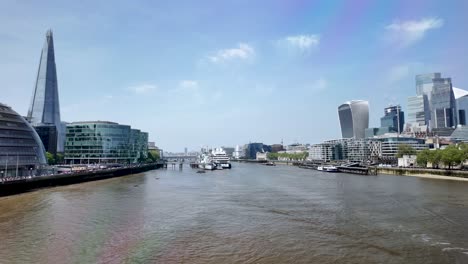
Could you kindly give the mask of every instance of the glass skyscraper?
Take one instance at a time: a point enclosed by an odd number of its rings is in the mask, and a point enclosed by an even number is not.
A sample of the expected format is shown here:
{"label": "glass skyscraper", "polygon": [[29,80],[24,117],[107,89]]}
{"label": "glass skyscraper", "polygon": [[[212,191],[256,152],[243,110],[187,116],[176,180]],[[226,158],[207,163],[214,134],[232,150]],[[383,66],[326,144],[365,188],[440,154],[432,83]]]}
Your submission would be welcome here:
{"label": "glass skyscraper", "polygon": [[401,111],[401,107],[399,105],[397,106],[390,106],[384,109],[384,115],[381,119],[381,126],[382,128],[386,127],[390,128],[388,130],[392,132],[397,132],[399,133],[403,131],[404,119],[404,113],[405,112]]}
{"label": "glass skyscraper", "polygon": [[147,150],[148,148],[148,133],[142,132],[127,125],[122,125],[117,123],[104,121],[91,121],[89,122],[76,122],[68,124],[66,130],[65,155],[65,162],[70,164],[99,163],[134,163],[145,160],[148,156]]}
{"label": "glass skyscraper", "polygon": [[[457,118],[456,103],[452,87],[451,78],[442,78],[440,73],[432,73],[430,74],[416,75],[416,94],[423,97],[424,105],[424,112],[426,123],[432,129],[455,127],[458,123]],[[410,122],[414,118],[408,118]]]}
{"label": "glass skyscraper", "polygon": [[[35,86],[27,117],[28,121],[35,127],[47,127],[47,130],[50,130],[50,125],[55,126],[56,141],[57,139],[56,149],[48,149],[48,151],[53,153],[58,152],[63,152],[64,148],[64,141],[60,116],[60,111],[58,91],[57,77],[55,60],[53,36],[52,32],[50,29],[46,34],[46,40],[42,50],[39,65]],[[46,129],[42,129],[44,132]]]}
{"label": "glass skyscraper", "polygon": [[416,96],[408,97],[407,116],[407,122],[411,124],[423,125],[427,125],[428,117],[429,119],[429,114],[427,98],[425,95],[420,95]]}
{"label": "glass skyscraper", "polygon": [[340,123],[342,134],[342,138],[365,138],[365,131],[369,125],[369,106],[367,101],[359,100],[355,100],[346,102],[338,107],[338,111]]}

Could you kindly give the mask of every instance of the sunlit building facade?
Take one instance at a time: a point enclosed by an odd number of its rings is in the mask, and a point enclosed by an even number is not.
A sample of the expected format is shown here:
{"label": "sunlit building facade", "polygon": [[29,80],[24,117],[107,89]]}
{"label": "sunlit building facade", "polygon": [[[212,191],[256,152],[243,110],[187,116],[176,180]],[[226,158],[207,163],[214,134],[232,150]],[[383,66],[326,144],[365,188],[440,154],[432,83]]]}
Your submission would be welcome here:
{"label": "sunlit building facade", "polygon": [[26,176],[47,163],[45,155],[45,151],[41,140],[36,132],[28,122],[10,107],[0,103],[0,177],[21,176]]}
{"label": "sunlit building facade", "polygon": [[[52,153],[63,152],[64,148],[64,127],[61,122],[60,115],[60,111],[57,76],[55,60],[54,44],[52,31],[50,29],[46,34],[46,40],[42,50],[39,65],[36,81],[30,106],[28,112],[27,119],[34,127],[38,127],[38,130],[41,130],[41,138],[51,140],[55,139],[58,143],[54,144],[46,144],[47,151]],[[44,135],[48,131],[52,133],[51,135]],[[49,127],[54,125],[55,129]]]}
{"label": "sunlit building facade", "polygon": [[65,162],[69,164],[124,163],[135,163],[144,160],[148,157],[148,133],[133,129],[129,126],[107,121],[90,121],[88,122],[76,122],[68,124],[66,130],[65,155]]}
{"label": "sunlit building facade", "polygon": [[349,101],[343,104],[338,107],[338,111],[340,123],[342,134],[342,138],[365,138],[365,131],[369,126],[369,105],[367,101],[359,100],[352,100],[354,101]]}
{"label": "sunlit building facade", "polygon": [[[435,129],[435,132],[440,129],[453,128],[458,124],[455,96],[453,91],[451,78],[442,78],[441,73],[432,73],[426,74],[417,75],[415,79],[416,83],[416,94],[423,97],[425,114],[425,124],[421,125],[428,125],[431,130]],[[409,116],[409,122],[414,121]]]}
{"label": "sunlit building facade", "polygon": [[461,125],[466,126],[468,121],[467,119],[468,109],[468,91],[454,87],[453,88],[454,94],[456,102],[457,113],[458,115],[458,121],[459,125]]}

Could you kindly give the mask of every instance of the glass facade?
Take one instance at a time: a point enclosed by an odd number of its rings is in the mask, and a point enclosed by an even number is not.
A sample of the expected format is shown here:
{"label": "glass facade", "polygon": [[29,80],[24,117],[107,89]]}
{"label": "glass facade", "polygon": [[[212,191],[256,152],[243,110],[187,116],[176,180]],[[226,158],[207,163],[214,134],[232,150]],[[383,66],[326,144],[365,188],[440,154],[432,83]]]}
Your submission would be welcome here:
{"label": "glass facade", "polygon": [[[59,100],[56,68],[55,59],[53,37],[52,32],[49,30],[46,35],[46,40],[42,50],[40,59],[36,82],[30,106],[28,112],[28,119],[34,127],[35,126],[50,125],[50,124],[55,125],[57,131],[61,131],[61,126]],[[57,133],[57,145],[56,143],[57,150],[51,152],[63,152],[64,146],[64,139],[62,133]]]}
{"label": "glass facade", "polygon": [[414,150],[418,151],[423,150],[428,148],[428,147],[425,143],[424,139],[411,138],[401,137],[388,137],[390,138],[385,138],[379,139],[381,142],[381,158],[384,159],[395,159],[397,155],[399,146],[403,144],[411,146]]}
{"label": "glass facade", "polygon": [[426,125],[427,125],[427,120],[429,116],[430,115],[426,115],[426,112],[429,112],[428,109],[427,97],[424,95],[420,95],[416,96],[408,97],[408,107],[407,122],[411,124]]}
{"label": "glass facade", "polygon": [[25,119],[9,107],[0,103],[0,170],[1,172],[0,177],[12,176],[16,175],[16,171],[17,167],[19,176],[29,175],[31,169],[35,169],[47,163],[45,155],[45,151],[41,141],[37,133]]}
{"label": "glass facade", "polygon": [[[430,74],[416,75],[416,92],[418,96],[423,96],[424,102],[425,125],[429,125],[430,129],[446,128],[455,127],[458,123],[457,118],[458,114],[456,108],[456,103],[452,87],[451,78],[442,78],[440,73],[432,73]],[[409,121],[413,121],[413,117],[408,117]]]}
{"label": "glass facade", "polygon": [[55,125],[52,124],[48,125],[44,124],[44,125],[33,126],[39,136],[41,140],[46,151],[50,153],[55,155],[57,150],[57,132]]}
{"label": "glass facade", "polygon": [[244,148],[245,152],[244,154],[244,158],[249,159],[256,159],[257,152],[261,152],[262,153],[267,152],[271,152],[272,151],[271,146],[265,145],[262,143],[248,143]]}
{"label": "glass facade", "polygon": [[355,101],[350,101],[343,104],[338,107],[338,111],[340,122],[341,129],[342,133],[342,138],[365,138],[365,129],[367,129],[369,125],[369,106],[367,101],[357,100],[353,100]]}
{"label": "glass facade", "polygon": [[148,138],[148,133],[142,132],[127,125],[122,125],[117,123],[101,121],[91,122],[76,122],[67,125],[66,131],[65,154],[65,161],[70,164],[97,163],[135,163],[143,160],[147,158]]}
{"label": "glass facade", "polygon": [[455,127],[457,124],[456,102],[452,88],[451,78],[440,78],[433,80],[433,86],[431,104],[430,103],[431,111],[431,122],[432,128],[440,128]]}
{"label": "glass facade", "polygon": [[384,109],[384,115],[381,119],[381,127],[383,128],[388,127],[388,130],[392,132],[401,132],[403,131],[404,121],[404,112],[402,111],[400,106],[390,106]]}
{"label": "glass facade", "polygon": [[458,117],[458,123],[461,125],[466,126],[468,121],[467,119],[468,109],[468,91],[453,87],[454,95],[455,95],[456,105]]}

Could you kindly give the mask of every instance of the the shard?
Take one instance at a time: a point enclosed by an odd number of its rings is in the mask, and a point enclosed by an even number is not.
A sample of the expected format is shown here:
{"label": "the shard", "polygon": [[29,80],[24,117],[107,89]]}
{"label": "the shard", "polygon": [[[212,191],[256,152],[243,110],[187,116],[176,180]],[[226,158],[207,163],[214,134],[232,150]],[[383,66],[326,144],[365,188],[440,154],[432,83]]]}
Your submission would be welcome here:
{"label": "the shard", "polygon": [[61,152],[63,151],[63,136],[60,115],[59,100],[57,78],[54,49],[53,36],[52,32],[50,29],[46,34],[46,40],[42,50],[40,59],[36,82],[30,107],[28,113],[28,119],[34,127],[38,127],[51,126],[55,127],[56,133],[55,137],[57,141],[56,147],[56,151]]}

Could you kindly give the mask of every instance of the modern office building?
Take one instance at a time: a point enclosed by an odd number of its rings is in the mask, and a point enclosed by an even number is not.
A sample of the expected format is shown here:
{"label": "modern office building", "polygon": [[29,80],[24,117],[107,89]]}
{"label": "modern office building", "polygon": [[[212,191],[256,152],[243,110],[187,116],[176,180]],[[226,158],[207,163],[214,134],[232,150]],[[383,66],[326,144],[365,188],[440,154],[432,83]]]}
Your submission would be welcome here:
{"label": "modern office building", "polygon": [[398,134],[403,132],[405,118],[404,120],[404,113],[399,105],[397,106],[389,106],[384,109],[384,115],[381,119],[381,126],[378,128],[369,128],[365,130],[365,138],[370,138],[383,135],[390,133],[396,133]]}
{"label": "modern office building", "polygon": [[148,133],[142,132],[127,125],[122,125],[117,123],[105,121],[90,121],[88,122],[74,122],[67,125],[66,133],[65,154],[65,162],[69,164],[108,163],[135,163],[144,160],[148,157]]}
{"label": "modern office building", "polygon": [[365,138],[365,129],[367,129],[369,125],[369,105],[367,101],[359,100],[355,100],[346,102],[338,107],[338,111],[340,123],[342,134],[342,138]]}
{"label": "modern office building", "polygon": [[405,122],[404,113],[399,105],[395,106],[390,106],[385,108],[384,111],[384,115],[381,119],[381,127],[383,128],[388,127],[389,131],[400,133],[403,131],[404,123]]}
{"label": "modern office building", "polygon": [[53,124],[42,124],[34,127],[42,142],[46,152],[48,152],[52,154],[57,154],[57,141],[58,143],[57,136],[58,138],[57,132],[58,134],[57,127]]}
{"label": "modern office building", "polygon": [[432,73],[428,74],[416,75],[416,92],[418,96],[423,96],[429,106],[425,106],[425,113],[426,125],[428,125],[431,130],[436,129],[436,134],[438,128],[442,131],[446,128],[450,128],[455,127],[458,123],[457,118],[456,103],[452,87],[451,78],[442,78],[441,73]]}
{"label": "modern office building", "polygon": [[423,150],[429,148],[425,143],[425,139],[420,139],[408,137],[383,137],[378,139],[381,143],[381,158],[384,160],[389,160],[396,161],[397,157],[398,149],[400,145],[407,145],[411,146],[414,150],[418,151]]}
{"label": "modern office building", "polygon": [[468,91],[454,87],[453,88],[454,95],[456,102],[456,106],[458,117],[458,124],[461,125],[466,126],[468,121],[467,119],[468,109]]}
{"label": "modern office building", "polygon": [[332,161],[343,160],[343,143],[339,140],[329,140],[331,141],[326,141],[322,143],[310,146],[309,150],[309,154],[307,160],[315,162],[328,162]]}
{"label": "modern office building", "polygon": [[[57,144],[46,144],[47,148],[55,145],[56,149],[46,149],[50,152],[54,153],[59,152],[63,152],[64,149],[63,126],[60,119],[60,112],[57,77],[54,50],[53,34],[50,29],[46,34],[46,39],[41,54],[35,87],[27,117],[28,121],[35,127],[44,127],[39,129],[42,133],[46,131],[50,131],[56,135],[46,136],[45,138],[51,139],[55,136],[57,141]],[[46,128],[51,125],[55,126],[55,130]]]}
{"label": "modern office building", "polygon": [[379,161],[381,150],[381,144],[379,140],[369,139],[356,139],[352,138],[350,139],[343,139],[326,141],[320,144],[312,145],[309,150],[309,155],[308,160],[313,161],[329,162],[330,161],[344,161],[364,163]]}
{"label": "modern office building", "polygon": [[21,176],[29,175],[33,171],[47,164],[44,147],[37,133],[27,121],[10,107],[0,103],[0,177]]}
{"label": "modern office building", "polygon": [[408,97],[407,107],[407,123],[413,126],[423,126],[427,125],[430,118],[430,113],[428,99],[426,95],[418,95],[414,96]]}
{"label": "modern office building", "polygon": [[432,94],[431,96],[431,94],[433,89],[433,80],[436,79],[440,79],[441,77],[441,73],[431,73],[427,74],[422,74],[416,75],[415,79],[416,83],[416,95],[427,95],[430,102]]}
{"label": "modern office building", "polygon": [[265,145],[262,143],[248,143],[244,148],[245,153],[244,156],[247,159],[256,159],[257,152],[263,153],[267,152],[271,152],[271,146]]}

